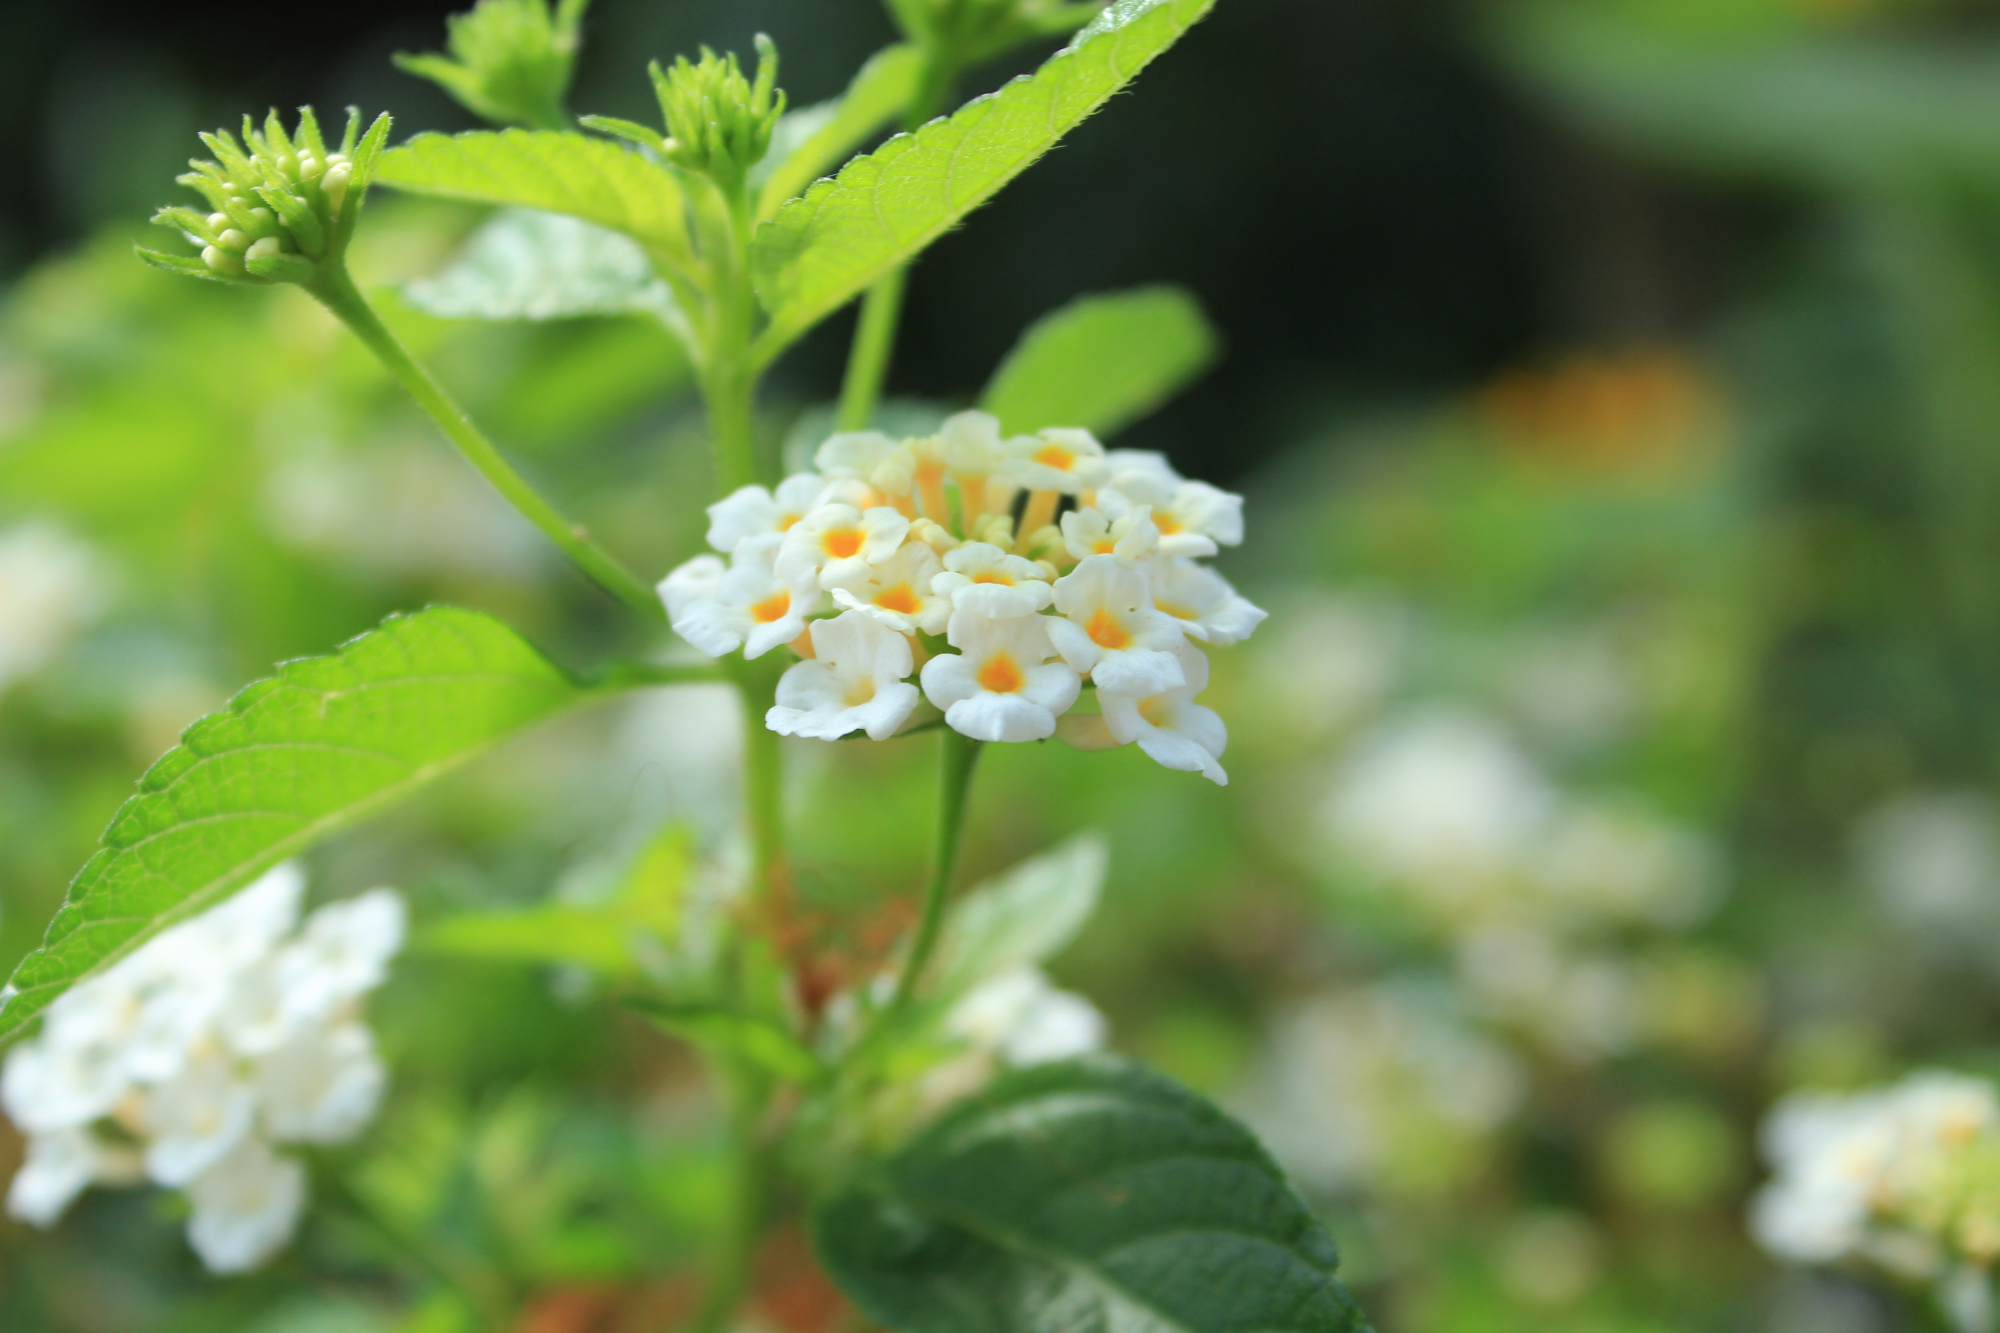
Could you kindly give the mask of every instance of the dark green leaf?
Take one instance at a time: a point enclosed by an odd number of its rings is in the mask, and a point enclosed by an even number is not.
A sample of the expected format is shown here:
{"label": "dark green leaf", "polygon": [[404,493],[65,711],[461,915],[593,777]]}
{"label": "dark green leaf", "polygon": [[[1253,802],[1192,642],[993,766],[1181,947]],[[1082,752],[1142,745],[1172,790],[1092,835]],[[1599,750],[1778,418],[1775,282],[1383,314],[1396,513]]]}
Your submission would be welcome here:
{"label": "dark green leaf", "polygon": [[1109,1057],[1018,1070],[955,1110],[815,1213],[815,1237],[827,1269],[868,1318],[902,1333],[1351,1333],[1364,1326],[1359,1310],[1336,1277],[1337,1255],[1331,1240],[1248,1131],[1203,1100],[1157,1074]]}
{"label": "dark green leaf", "polygon": [[1053,426],[1078,426],[1106,436],[1150,412],[1206,370],[1218,352],[1218,339],[1192,294],[1173,286],[1156,286],[1118,294],[1082,298],[1043,318],[1028,330],[1000,368],[985,393],[981,406],[1001,419],[1004,432],[1015,435]]}

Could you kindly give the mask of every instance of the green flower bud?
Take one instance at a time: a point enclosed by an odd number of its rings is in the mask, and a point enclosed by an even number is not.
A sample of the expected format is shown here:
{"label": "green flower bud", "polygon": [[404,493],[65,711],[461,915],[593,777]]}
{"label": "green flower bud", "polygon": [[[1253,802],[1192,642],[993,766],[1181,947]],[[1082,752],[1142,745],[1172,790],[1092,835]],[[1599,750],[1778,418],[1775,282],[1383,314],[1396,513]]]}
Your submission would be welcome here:
{"label": "green flower bud", "polygon": [[775,88],[779,56],[772,39],[760,33],[755,39],[759,60],[755,84],[744,76],[734,52],[721,59],[704,46],[698,64],[681,57],[666,71],[656,62],[649,68],[668,133],[659,149],[669,161],[690,172],[707,176],[732,190],[768,151],[773,128],[786,107],[786,95]]}
{"label": "green flower bud", "polygon": [[140,255],[154,266],[188,274],[256,285],[274,282],[310,283],[324,264],[341,262],[376,158],[386,141],[391,119],[384,113],[361,135],[359,111],[352,108],[339,149],[328,151],[312,109],[303,107],[295,132],[289,135],[273,110],[260,131],[247,116],[239,138],[225,131],[200,136],[215,159],[191,161],[192,171],[176,179],[202,194],[212,210],[204,216],[182,206],[161,209],[153,220],[182,232],[202,247],[199,260],[140,249]]}
{"label": "green flower bud", "polygon": [[564,105],[579,44],[581,18],[589,0],[560,0],[552,13],[545,0],[481,0],[470,12],[448,18],[447,46],[450,56],[397,54],[392,58],[401,70],[438,83],[455,99],[485,120],[545,129],[568,128]]}
{"label": "green flower bud", "polygon": [[1079,3],[1074,0],[887,0],[900,27],[911,40],[941,53],[952,66],[963,67],[992,58],[1022,43],[1075,30],[1095,16],[1103,6],[1098,3]]}

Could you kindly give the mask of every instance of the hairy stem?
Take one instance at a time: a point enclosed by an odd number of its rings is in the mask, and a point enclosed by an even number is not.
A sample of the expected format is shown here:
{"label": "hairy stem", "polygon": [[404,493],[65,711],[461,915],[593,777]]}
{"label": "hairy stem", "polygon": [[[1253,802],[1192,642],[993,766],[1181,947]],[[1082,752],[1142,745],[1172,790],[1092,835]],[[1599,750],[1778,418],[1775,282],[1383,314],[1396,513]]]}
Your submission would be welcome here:
{"label": "hairy stem", "polygon": [[899,321],[908,268],[898,267],[877,281],[866,293],[843,383],[837,426],[842,432],[868,429],[884,386]]}
{"label": "hairy stem", "polygon": [[890,1017],[909,1002],[935,949],[947,903],[968,807],[971,781],[982,744],[948,728],[940,733],[939,792],[938,823],[931,871],[917,932],[884,1017]]}
{"label": "hairy stem", "polygon": [[331,273],[313,283],[307,290],[362,340],[467,459],[516,509],[570,557],[583,572],[642,616],[664,621],[666,611],[657,595],[593,538],[585,527],[566,518],[511,467],[429,372],[412,357],[382,321],[342,267],[334,266]]}
{"label": "hairy stem", "polygon": [[744,793],[754,861],[754,881],[757,893],[768,905],[788,879],[782,799],[783,765],[781,738],[764,725],[764,716],[775,700],[776,664],[746,663],[734,673],[744,709],[745,743]]}

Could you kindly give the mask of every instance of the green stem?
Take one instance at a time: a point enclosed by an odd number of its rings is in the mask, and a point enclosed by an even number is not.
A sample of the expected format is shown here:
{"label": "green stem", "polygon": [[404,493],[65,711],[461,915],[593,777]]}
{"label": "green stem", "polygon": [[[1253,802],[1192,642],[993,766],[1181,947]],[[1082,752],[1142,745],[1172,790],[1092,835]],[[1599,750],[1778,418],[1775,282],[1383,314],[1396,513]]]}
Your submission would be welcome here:
{"label": "green stem", "polygon": [[410,1264],[458,1296],[480,1321],[482,1327],[503,1330],[513,1326],[518,1304],[503,1276],[479,1264],[458,1259],[435,1248],[426,1236],[389,1220],[356,1190],[334,1169],[315,1171],[315,1188],[335,1206],[379,1238],[389,1253]]}
{"label": "green stem", "polygon": [[907,267],[898,267],[877,281],[866,293],[843,383],[837,427],[844,432],[868,429],[885,382],[897,331],[906,282]]}
{"label": "green stem", "polygon": [[884,1016],[885,1021],[909,1002],[936,947],[947,902],[968,807],[971,781],[982,744],[948,728],[940,734],[939,813],[931,876],[927,889],[917,933]]}
{"label": "green stem", "polygon": [[730,1196],[732,1209],[722,1244],[713,1264],[711,1281],[689,1330],[693,1333],[725,1333],[734,1323],[735,1315],[749,1293],[757,1251],[762,1238],[771,1173],[758,1137],[762,1100],[753,1090],[759,1082],[739,1069],[726,1079],[732,1100],[730,1134],[732,1181]]}
{"label": "green stem", "polygon": [[775,701],[778,665],[763,662],[733,664],[733,672],[744,707],[745,745],[744,791],[754,862],[755,891],[766,900],[787,875],[783,810],[783,755],[780,737],[764,724],[765,714]]}
{"label": "green stem", "polygon": [[372,309],[343,266],[337,265],[306,289],[363,341],[468,460],[512,505],[570,557],[584,573],[643,616],[662,621],[667,617],[660,598],[592,537],[584,526],[568,520],[511,467],[429,372],[412,357]]}

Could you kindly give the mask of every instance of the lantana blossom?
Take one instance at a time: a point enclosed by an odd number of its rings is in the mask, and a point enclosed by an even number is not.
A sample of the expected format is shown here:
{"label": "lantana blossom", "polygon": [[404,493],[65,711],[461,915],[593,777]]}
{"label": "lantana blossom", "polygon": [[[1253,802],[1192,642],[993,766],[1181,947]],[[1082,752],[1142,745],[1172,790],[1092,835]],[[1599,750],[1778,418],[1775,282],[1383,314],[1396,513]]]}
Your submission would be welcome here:
{"label": "lantana blossom", "polygon": [[[1086,430],[1059,426],[1008,439],[990,413],[964,412],[947,419],[934,436],[900,439],[879,431],[840,432],[818,446],[812,468],[770,490],[746,486],[710,509],[710,553],[689,560],[663,580],[659,591],[680,636],[712,657],[738,651],[754,657],[788,644],[804,660],[788,670],[766,725],[786,734],[829,739],[859,731],[883,740],[909,724],[921,694],[945,712],[946,725],[980,740],[1028,741],[1052,737],[1094,748],[1134,742],[1165,764],[1223,778],[1218,761],[1227,729],[1196,697],[1207,680],[1205,651],[1248,638],[1265,615],[1198,559],[1242,540],[1241,498],[1181,476],[1158,453],[1106,449]],[[1102,711],[1059,726],[1088,681]]]}

